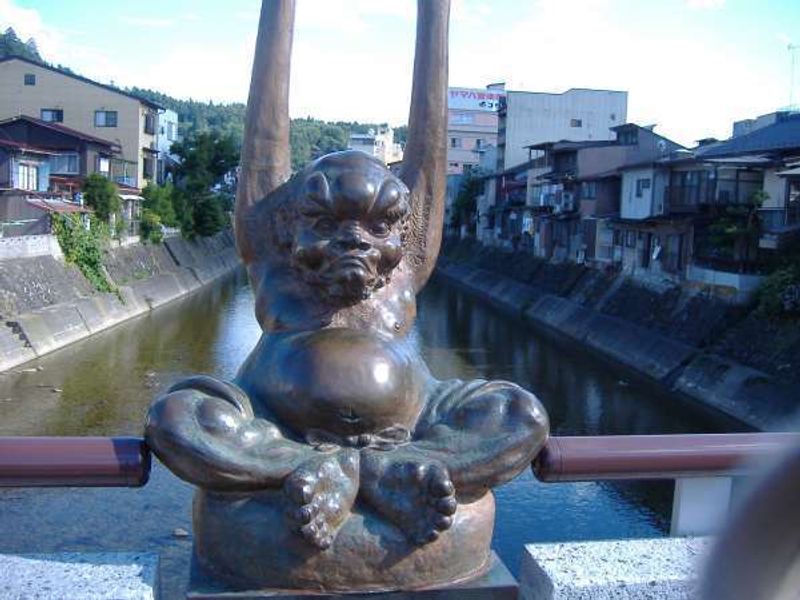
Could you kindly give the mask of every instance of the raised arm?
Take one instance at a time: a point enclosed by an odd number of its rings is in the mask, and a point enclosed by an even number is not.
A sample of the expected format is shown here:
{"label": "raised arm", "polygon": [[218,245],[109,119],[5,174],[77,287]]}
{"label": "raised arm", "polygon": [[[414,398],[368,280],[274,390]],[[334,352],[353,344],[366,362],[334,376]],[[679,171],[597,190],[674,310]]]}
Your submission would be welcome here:
{"label": "raised arm", "polygon": [[291,53],[295,8],[295,0],[263,0],[252,72],[246,116],[241,161],[241,169],[237,191],[235,215],[236,240],[240,255],[245,263],[249,263],[255,255],[255,240],[246,223],[254,216],[253,206],[290,177],[291,170],[289,144],[289,116],[288,105]]}
{"label": "raised arm", "polygon": [[408,137],[400,176],[411,192],[411,226],[408,233],[410,262],[415,272],[414,282],[417,292],[423,287],[434,268],[441,243],[446,185],[447,92],[448,70],[448,40],[449,0],[418,0],[416,43]]}

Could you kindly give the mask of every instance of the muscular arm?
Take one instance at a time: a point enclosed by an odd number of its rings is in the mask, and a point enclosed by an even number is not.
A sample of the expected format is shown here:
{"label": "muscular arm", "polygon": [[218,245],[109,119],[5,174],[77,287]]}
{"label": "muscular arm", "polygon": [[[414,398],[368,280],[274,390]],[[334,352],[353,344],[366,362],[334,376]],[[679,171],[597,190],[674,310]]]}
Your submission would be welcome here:
{"label": "muscular arm", "polygon": [[414,272],[414,283],[416,292],[422,288],[433,270],[438,254],[441,241],[444,211],[447,159],[446,152],[447,124],[448,34],[449,0],[430,1],[418,0],[418,13],[413,83],[409,123],[408,142],[405,148],[401,178],[410,190],[412,210],[408,235],[409,261]]}
{"label": "muscular arm", "polygon": [[255,418],[247,396],[236,386],[208,377],[201,376],[185,380],[172,387],[166,394],[155,401],[147,416],[145,434],[147,442],[162,462],[183,479],[206,489],[233,491],[241,491],[280,487],[287,476],[315,454],[314,449],[283,438],[276,426],[263,419]]}

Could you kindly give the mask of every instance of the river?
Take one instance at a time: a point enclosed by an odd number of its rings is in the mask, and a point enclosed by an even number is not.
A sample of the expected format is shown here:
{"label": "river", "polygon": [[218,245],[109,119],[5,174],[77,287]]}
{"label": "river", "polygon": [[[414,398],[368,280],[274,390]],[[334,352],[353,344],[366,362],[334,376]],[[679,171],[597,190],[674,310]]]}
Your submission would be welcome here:
{"label": "river", "polygon": [[[232,377],[261,334],[254,319],[252,294],[241,272],[191,296],[64,349],[0,377],[0,435],[141,435],[143,415],[154,395],[181,376],[204,371],[226,379]],[[420,297],[416,334],[435,375],[441,378],[500,378],[515,381],[536,393],[549,412],[554,435],[578,435],[739,431],[736,425],[683,400],[660,393],[579,350],[557,344],[447,284],[433,280]],[[157,551],[161,554],[164,598],[181,598],[192,542],[181,530],[190,531],[191,489],[156,462],[150,483],[141,489],[0,489],[0,553],[23,553],[67,551]],[[668,529],[672,487],[670,483],[616,483],[540,484],[528,473],[497,490],[497,521],[494,546],[507,565],[516,573],[524,542],[663,536]]]}

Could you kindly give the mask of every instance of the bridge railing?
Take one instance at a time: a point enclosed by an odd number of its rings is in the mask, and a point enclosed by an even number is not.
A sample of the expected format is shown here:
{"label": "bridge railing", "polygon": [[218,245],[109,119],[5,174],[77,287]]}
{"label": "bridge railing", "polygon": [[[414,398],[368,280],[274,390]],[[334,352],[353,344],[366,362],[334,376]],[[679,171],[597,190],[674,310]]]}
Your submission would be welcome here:
{"label": "bridge railing", "polygon": [[[752,474],[759,460],[778,453],[800,443],[800,433],[744,433],[740,434],[701,434],[551,437],[532,465],[534,474],[540,481],[549,483],[609,480],[645,480],[674,479],[675,483],[671,528],[672,535],[703,534],[714,532],[727,513],[731,498],[734,478]],[[151,470],[151,454],[143,439],[131,437],[0,437],[0,487],[138,487],[146,484]]]}

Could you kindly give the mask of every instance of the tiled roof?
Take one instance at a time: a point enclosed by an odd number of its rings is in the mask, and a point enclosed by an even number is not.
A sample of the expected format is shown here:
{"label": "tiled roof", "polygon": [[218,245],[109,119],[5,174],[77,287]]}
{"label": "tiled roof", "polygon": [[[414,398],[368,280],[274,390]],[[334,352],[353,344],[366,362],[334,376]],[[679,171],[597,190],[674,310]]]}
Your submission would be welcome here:
{"label": "tiled roof", "polygon": [[0,128],[4,125],[13,123],[17,121],[26,121],[35,125],[49,129],[70,136],[86,141],[105,146],[109,148],[115,148],[119,149],[119,144],[90,135],[68,127],[55,123],[45,121],[26,115],[22,115],[15,117],[0,121]]}
{"label": "tiled roof", "polygon": [[794,150],[800,151],[800,113],[782,115],[778,121],[749,133],[732,138],[728,140],[696,148],[695,153],[698,158],[713,158],[765,152],[782,152]]}

